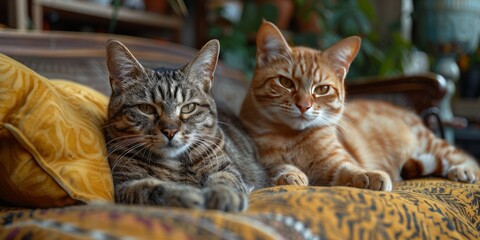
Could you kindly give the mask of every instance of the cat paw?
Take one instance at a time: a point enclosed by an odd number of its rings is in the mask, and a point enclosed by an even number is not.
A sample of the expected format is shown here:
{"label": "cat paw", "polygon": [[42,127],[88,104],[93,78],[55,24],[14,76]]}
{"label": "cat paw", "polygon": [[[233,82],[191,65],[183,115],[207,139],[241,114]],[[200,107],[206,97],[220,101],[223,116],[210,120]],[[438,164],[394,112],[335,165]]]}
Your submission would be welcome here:
{"label": "cat paw", "polygon": [[154,205],[165,206],[186,208],[197,209],[205,209],[205,201],[203,193],[200,189],[193,187],[189,186],[185,186],[173,188],[167,188],[161,185],[159,185],[153,189],[150,195],[150,199]]}
{"label": "cat paw", "polygon": [[352,172],[350,177],[344,177],[344,179],[339,179],[335,185],[339,185],[371,190],[380,191],[391,191],[393,187],[392,181],[389,175],[382,171],[356,171]]}
{"label": "cat paw", "polygon": [[463,166],[452,166],[448,171],[447,177],[451,180],[456,181],[470,183],[475,183],[479,180],[480,176],[480,171],[476,168],[469,167]]}
{"label": "cat paw", "polygon": [[227,212],[237,212],[244,211],[247,207],[248,203],[248,199],[247,194],[239,191],[229,186],[225,185],[217,185],[209,187],[204,189],[205,203],[207,209],[221,210]]}
{"label": "cat paw", "polygon": [[309,184],[308,177],[302,172],[288,172],[280,175],[273,180],[274,184],[278,186],[279,185],[287,185],[304,186],[308,186]]}

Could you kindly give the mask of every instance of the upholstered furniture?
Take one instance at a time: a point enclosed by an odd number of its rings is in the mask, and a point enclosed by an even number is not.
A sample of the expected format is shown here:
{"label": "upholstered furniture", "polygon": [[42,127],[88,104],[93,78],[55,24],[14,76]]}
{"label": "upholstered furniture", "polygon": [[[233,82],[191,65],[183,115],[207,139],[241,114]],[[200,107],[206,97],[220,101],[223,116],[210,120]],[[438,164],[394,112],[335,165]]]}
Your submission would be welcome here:
{"label": "upholstered furniture", "polygon": [[[26,33],[0,32],[0,128],[0,202],[0,239],[132,238],[149,239],[480,239],[480,185],[459,183],[437,178],[426,178],[395,183],[393,192],[379,192],[343,187],[303,187],[285,186],[255,190],[250,197],[250,208],[245,212],[239,214],[148,206],[127,206],[113,203],[111,182],[101,135],[101,123],[105,118],[109,90],[104,58],[104,44],[108,38],[119,38],[145,65],[170,67],[185,64],[196,51],[171,43],[117,36],[52,33]],[[388,79],[366,79],[358,81],[349,86],[349,97],[379,96],[409,107],[420,113],[436,106],[444,91],[444,80],[437,75],[427,75]],[[238,111],[248,83],[239,72],[220,64],[217,70],[214,94]]]}

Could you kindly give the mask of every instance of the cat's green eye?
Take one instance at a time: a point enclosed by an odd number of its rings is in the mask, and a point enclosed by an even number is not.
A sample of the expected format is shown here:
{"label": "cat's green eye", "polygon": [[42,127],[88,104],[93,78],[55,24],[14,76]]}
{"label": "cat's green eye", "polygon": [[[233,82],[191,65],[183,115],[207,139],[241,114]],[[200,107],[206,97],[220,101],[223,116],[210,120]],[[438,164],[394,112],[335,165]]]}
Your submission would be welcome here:
{"label": "cat's green eye", "polygon": [[188,104],[182,107],[181,109],[181,113],[183,114],[187,114],[192,112],[196,109],[196,105],[195,103],[191,103],[189,104]]}
{"label": "cat's green eye", "polygon": [[146,104],[141,104],[137,106],[140,111],[146,114],[152,114],[156,112],[156,110],[153,106]]}
{"label": "cat's green eye", "polygon": [[314,93],[317,95],[324,95],[329,92],[330,88],[330,86],[326,85],[321,85],[323,86],[319,86],[315,88]]}
{"label": "cat's green eye", "polygon": [[279,76],[279,83],[284,87],[288,89],[293,89],[295,86],[294,82],[292,80],[282,76]]}

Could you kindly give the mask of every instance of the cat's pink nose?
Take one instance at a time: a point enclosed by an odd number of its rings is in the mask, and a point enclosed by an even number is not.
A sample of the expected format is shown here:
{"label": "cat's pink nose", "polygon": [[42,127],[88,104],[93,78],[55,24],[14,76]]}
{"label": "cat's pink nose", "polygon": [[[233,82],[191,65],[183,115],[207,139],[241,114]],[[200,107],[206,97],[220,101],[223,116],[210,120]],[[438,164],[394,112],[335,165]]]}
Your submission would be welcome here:
{"label": "cat's pink nose", "polygon": [[162,129],[162,133],[170,140],[173,138],[178,131],[178,129],[173,129],[165,128],[167,129]]}
{"label": "cat's pink nose", "polygon": [[301,112],[302,113],[306,112],[309,108],[311,108],[312,105],[306,102],[302,102],[300,103],[295,103],[295,104],[297,107]]}

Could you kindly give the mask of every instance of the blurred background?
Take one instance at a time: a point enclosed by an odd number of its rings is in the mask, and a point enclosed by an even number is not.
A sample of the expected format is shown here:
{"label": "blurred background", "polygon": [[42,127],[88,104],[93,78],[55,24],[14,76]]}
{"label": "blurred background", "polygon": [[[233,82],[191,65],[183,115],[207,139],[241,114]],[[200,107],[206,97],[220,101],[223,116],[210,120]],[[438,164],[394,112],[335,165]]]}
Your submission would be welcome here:
{"label": "blurred background", "polygon": [[[419,51],[412,39],[414,32],[412,28],[414,5],[414,0],[249,0],[89,0],[0,0],[0,25],[4,28],[96,32],[121,34],[165,40],[196,48],[200,47],[211,38],[218,38],[222,44],[222,59],[228,64],[250,74],[255,63],[255,33],[263,18],[273,22],[283,31],[289,43],[296,45],[304,45],[320,49],[324,49],[342,38],[353,35],[359,35],[363,39],[361,51],[350,70],[349,77],[396,75],[429,70],[431,57]],[[478,67],[480,60],[478,51],[472,51],[467,54],[463,53],[457,55],[462,72],[468,72]],[[468,90],[464,95],[478,97],[480,92]]]}
{"label": "blurred background", "polygon": [[231,0],[54,0],[1,0],[0,23],[9,28],[97,32],[112,33],[159,39],[176,42],[191,47],[198,48],[211,38],[220,39],[222,46],[222,59],[228,64],[250,74],[255,64],[255,33],[263,18],[274,22],[284,33],[290,43],[322,49],[347,36],[360,35],[363,39],[362,49],[350,72],[350,76],[383,75],[401,74],[404,69],[406,54],[411,50],[409,14],[412,9],[410,1],[352,0],[255,0],[249,1]]}
{"label": "blurred background", "polygon": [[255,65],[255,34],[263,18],[273,22],[282,30],[289,44],[307,46],[319,49],[325,49],[342,38],[353,35],[362,36],[362,47],[348,74],[348,82],[370,76],[391,76],[432,71],[442,74],[450,85],[451,95],[447,101],[455,116],[461,116],[455,124],[455,141],[468,147],[470,151],[480,155],[480,53],[478,42],[480,34],[480,0],[249,0],[70,0],[0,0],[0,29],[20,31],[70,31],[121,34],[172,42],[197,49],[210,39],[215,38],[221,41],[221,58],[224,63],[243,72],[248,80],[251,76]]}
{"label": "blurred background", "polygon": [[[363,40],[361,51],[348,74],[350,79],[363,76],[382,76],[425,71],[430,69],[432,61],[432,52],[424,53],[418,47],[424,43],[415,44],[413,25],[414,0],[242,0],[69,0],[0,0],[0,26],[4,28],[96,32],[121,34],[165,40],[196,48],[200,47],[211,38],[218,38],[222,45],[222,59],[228,64],[250,75],[255,64],[255,33],[263,18],[274,22],[284,33],[290,43],[296,45],[303,45],[323,49],[346,36],[359,35]],[[477,49],[467,52],[457,52],[455,57],[462,71],[462,77],[479,74],[480,55]],[[480,97],[479,82],[476,88],[460,86],[459,88],[465,97]]]}

